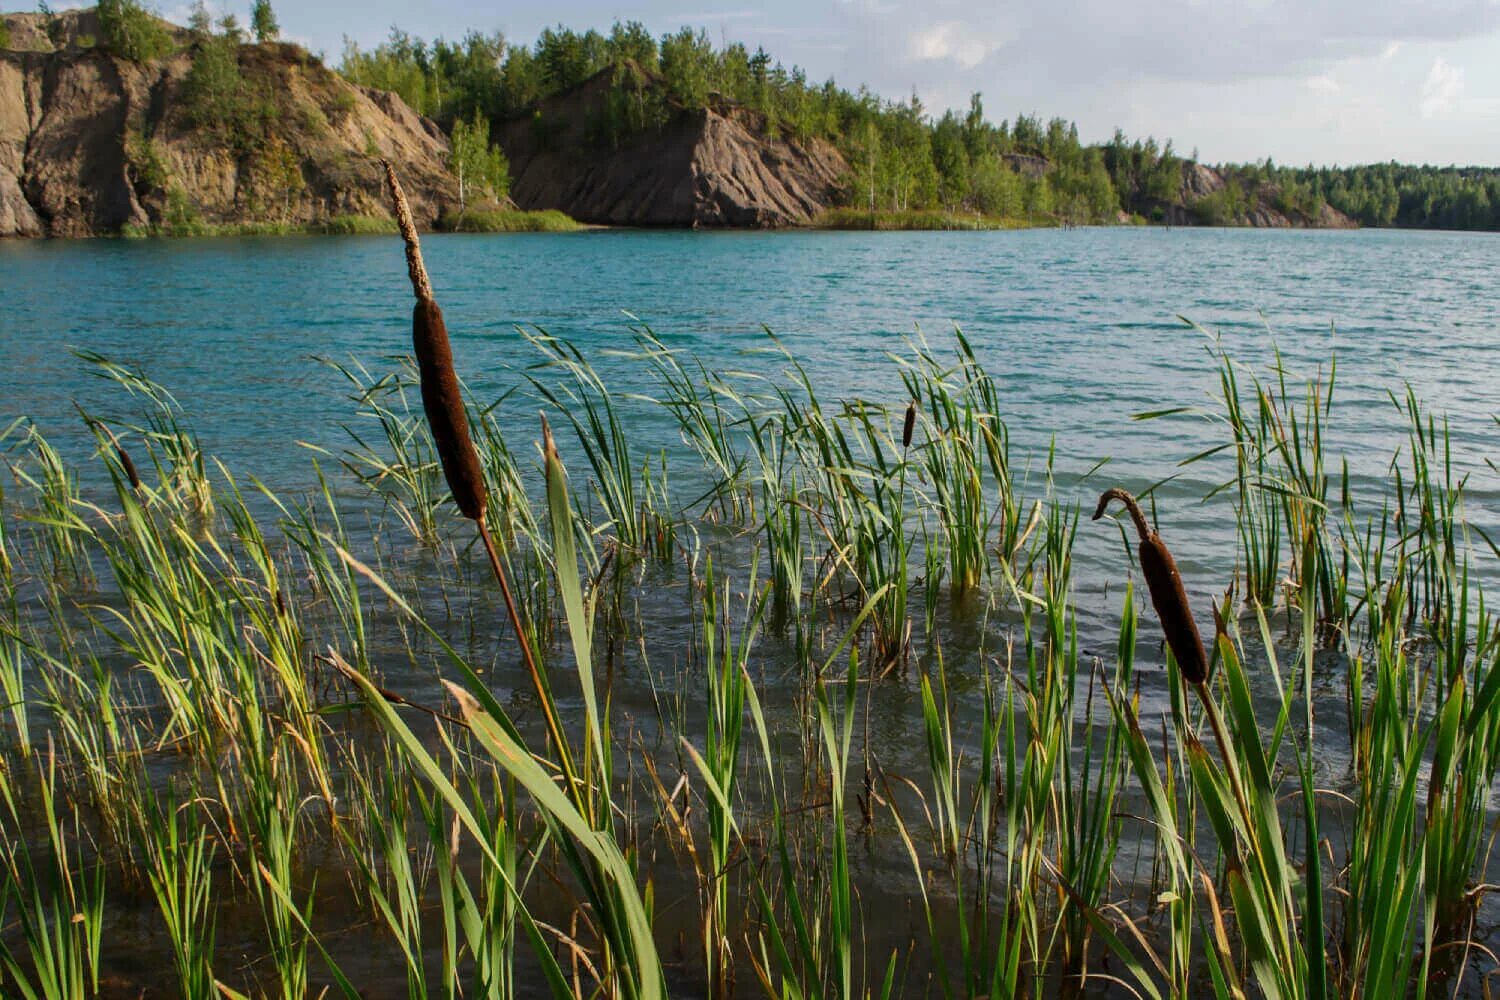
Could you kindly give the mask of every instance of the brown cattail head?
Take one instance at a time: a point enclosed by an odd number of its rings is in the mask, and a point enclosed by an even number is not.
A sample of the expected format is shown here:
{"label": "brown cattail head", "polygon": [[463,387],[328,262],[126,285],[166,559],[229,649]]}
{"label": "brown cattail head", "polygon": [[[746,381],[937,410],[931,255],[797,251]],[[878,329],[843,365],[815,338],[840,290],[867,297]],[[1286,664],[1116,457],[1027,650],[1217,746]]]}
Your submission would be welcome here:
{"label": "brown cattail head", "polygon": [[488,502],[483,469],[470,435],[460,384],[454,368],[450,343],[441,309],[434,301],[410,209],[393,169],[388,161],[383,164],[406,250],[409,274],[417,301],[413,313],[413,345],[418,367],[423,406],[448,484],[462,515],[481,522]]}
{"label": "brown cattail head", "polygon": [[449,487],[462,514],[476,521],[482,520],[486,507],[487,496],[483,468],[470,435],[461,389],[454,369],[449,341],[441,310],[430,298],[416,303],[413,314],[413,343],[418,365],[423,406]]}
{"label": "brown cattail head", "polygon": [[142,487],[138,472],[129,454],[122,445],[116,444],[119,462],[133,491],[139,492]]}
{"label": "brown cattail head", "polygon": [[903,449],[909,448],[912,442],[917,413],[915,399],[909,403],[906,410],[903,427],[902,440]]}
{"label": "brown cattail head", "polygon": [[1101,517],[1112,500],[1121,500],[1135,524],[1140,539],[1138,553],[1143,575],[1147,582],[1153,607],[1161,623],[1165,639],[1186,681],[1195,685],[1203,683],[1208,677],[1208,659],[1180,575],[1170,551],[1160,537],[1150,526],[1134,497],[1123,489],[1113,488],[1102,494],[1094,516],[1095,521]]}

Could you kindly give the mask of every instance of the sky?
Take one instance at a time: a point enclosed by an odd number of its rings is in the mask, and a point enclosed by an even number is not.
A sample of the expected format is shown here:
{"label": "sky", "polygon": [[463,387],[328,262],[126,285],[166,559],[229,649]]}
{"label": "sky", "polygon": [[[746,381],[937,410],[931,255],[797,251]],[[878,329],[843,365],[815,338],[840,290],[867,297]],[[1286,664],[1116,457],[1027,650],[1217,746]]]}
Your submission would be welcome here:
{"label": "sky", "polygon": [[[658,35],[685,25],[704,28],[714,40],[760,45],[787,66],[801,65],[815,82],[831,76],[850,90],[863,83],[886,98],[905,98],[915,91],[928,109],[967,108],[971,92],[981,92],[987,117],[996,121],[1023,113],[1075,120],[1085,142],[1108,140],[1117,126],[1131,136],[1170,139],[1182,155],[1197,150],[1205,162],[1246,162],[1270,157],[1282,165],[1384,162],[1500,165],[1500,0],[928,0],[918,3],[875,0],[554,0],[548,4],[419,0],[273,0],[285,36],[337,61],[345,36],[366,47],[379,43],[393,25],[425,38],[460,38],[466,30],[499,31],[512,41],[529,43],[549,24],[606,31],[615,20],[637,19]],[[160,0],[161,12],[179,22],[187,16],[185,0]],[[250,0],[209,4],[245,17]]]}

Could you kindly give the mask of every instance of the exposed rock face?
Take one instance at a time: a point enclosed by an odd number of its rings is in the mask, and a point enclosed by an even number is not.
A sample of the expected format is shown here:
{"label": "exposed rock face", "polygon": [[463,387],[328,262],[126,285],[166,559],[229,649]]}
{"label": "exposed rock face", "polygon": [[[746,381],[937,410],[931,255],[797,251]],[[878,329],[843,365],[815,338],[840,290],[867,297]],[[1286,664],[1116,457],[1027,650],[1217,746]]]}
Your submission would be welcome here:
{"label": "exposed rock face", "polygon": [[[208,222],[316,222],[347,214],[389,217],[378,160],[386,156],[397,165],[419,221],[431,225],[445,204],[456,199],[456,186],[444,163],[448,144],[441,131],[392,95],[353,86],[293,45],[240,46],[238,60],[245,87],[270,105],[256,142],[241,142],[187,119],[182,90],[192,64],[191,50],[184,47],[162,60],[142,64],[118,58],[98,47],[82,48],[76,42],[89,40],[92,11],[59,14],[50,38],[37,15],[7,15],[13,48],[0,52],[0,236],[89,236],[185,216]],[[180,45],[189,42],[186,33],[172,28]]]}
{"label": "exposed rock face", "polygon": [[1359,224],[1354,218],[1326,203],[1320,205],[1316,221],[1311,224],[1318,228],[1354,229],[1359,228]]}
{"label": "exposed rock face", "polygon": [[595,120],[607,90],[607,72],[541,105],[532,118],[506,123],[496,135],[511,164],[511,197],[523,210],[558,209],[584,222],[623,225],[691,227],[774,227],[801,224],[836,201],[847,165],[833,147],[819,140],[806,143],[768,135],[763,117],[747,109],[718,102],[707,109],[670,108],[666,124],[634,134],[616,144],[589,136],[589,123]]}
{"label": "exposed rock face", "polygon": [[[1316,212],[1310,214],[1299,210],[1284,208],[1281,204],[1281,191],[1275,184],[1263,183],[1253,190],[1239,193],[1244,200],[1241,224],[1260,228],[1317,228],[1350,229],[1359,227],[1354,220],[1326,203],[1320,203]],[[1174,225],[1198,225],[1213,221],[1204,210],[1203,200],[1225,192],[1229,182],[1217,170],[1194,161],[1185,161],[1182,166],[1182,183],[1178,199],[1173,202],[1154,206],[1160,213],[1164,221]]]}
{"label": "exposed rock face", "polygon": [[1051,166],[1045,157],[1015,152],[1003,154],[1003,158],[1010,169],[1023,176],[1034,179],[1043,177]]}
{"label": "exposed rock face", "polygon": [[1182,201],[1191,202],[1216,193],[1225,187],[1225,180],[1216,170],[1194,161],[1187,161],[1183,163]]}
{"label": "exposed rock face", "polygon": [[42,222],[23,193],[21,184],[27,147],[32,130],[30,110],[31,101],[26,76],[20,68],[8,61],[0,59],[0,235],[37,236],[44,233]]}

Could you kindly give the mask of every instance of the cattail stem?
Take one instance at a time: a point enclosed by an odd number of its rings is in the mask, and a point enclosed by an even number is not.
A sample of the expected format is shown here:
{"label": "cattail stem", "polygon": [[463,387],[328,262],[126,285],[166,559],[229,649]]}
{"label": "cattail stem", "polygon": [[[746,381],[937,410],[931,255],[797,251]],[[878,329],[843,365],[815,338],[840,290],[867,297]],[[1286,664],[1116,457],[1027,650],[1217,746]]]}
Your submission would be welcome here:
{"label": "cattail stem", "polygon": [[1143,541],[1154,533],[1135,497],[1127,491],[1118,487],[1112,487],[1101,495],[1093,519],[1098,520],[1103,514],[1111,501],[1117,500],[1121,502],[1134,522],[1140,540]]}
{"label": "cattail stem", "polygon": [[1226,728],[1208,689],[1206,681],[1199,681],[1191,685],[1203,705],[1225,766],[1232,788],[1248,829],[1253,827],[1253,819],[1246,794],[1240,780],[1238,765],[1234,757]]}
{"label": "cattail stem", "polygon": [[518,642],[524,663],[536,692],[544,715],[549,737],[556,747],[564,776],[572,790],[577,791],[579,783],[571,763],[571,756],[560,721],[557,717],[535,657],[528,633],[524,630],[502,561],[486,524],[481,518],[476,524],[493,572],[500,587],[510,623]]}
{"label": "cattail stem", "polygon": [[414,292],[419,301],[431,301],[434,296],[421,254],[419,241],[413,217],[409,205],[390,161],[382,159],[382,163],[393,202],[397,223],[405,246],[409,275]]}

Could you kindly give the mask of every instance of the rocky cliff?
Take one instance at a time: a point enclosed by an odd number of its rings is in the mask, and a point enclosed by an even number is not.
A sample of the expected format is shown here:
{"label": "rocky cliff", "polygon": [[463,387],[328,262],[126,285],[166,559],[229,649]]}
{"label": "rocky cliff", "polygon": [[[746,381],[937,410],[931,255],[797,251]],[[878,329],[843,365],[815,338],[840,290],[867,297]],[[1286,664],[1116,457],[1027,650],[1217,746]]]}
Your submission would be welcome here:
{"label": "rocky cliff", "polygon": [[1247,190],[1239,182],[1210,167],[1186,160],[1182,165],[1182,184],[1178,199],[1150,207],[1151,212],[1159,211],[1161,220],[1174,225],[1235,224],[1269,228],[1317,228],[1348,229],[1359,228],[1356,221],[1324,202],[1318,201],[1315,208],[1290,204],[1275,183],[1259,183]]}
{"label": "rocky cliff", "polygon": [[771,133],[759,113],[718,100],[706,108],[687,109],[666,100],[653,80],[643,80],[639,101],[653,103],[651,125],[609,129],[600,123],[610,113],[611,71],[607,70],[572,90],[541,103],[529,117],[505,123],[495,135],[511,163],[511,198],[523,209],[558,209],[581,221],[600,224],[689,227],[779,227],[803,223],[837,200],[846,165],[833,146],[818,140],[805,143]]}
{"label": "rocky cliff", "polygon": [[192,113],[186,90],[196,51],[188,33],[173,27],[174,52],[146,64],[122,59],[93,44],[98,35],[92,11],[59,13],[49,25],[41,15],[2,15],[10,31],[9,48],[0,51],[0,236],[83,236],[190,223],[317,224],[349,216],[389,217],[377,159],[390,157],[401,174],[419,220],[431,225],[445,204],[457,200],[456,186],[444,163],[448,142],[437,125],[417,115],[394,95],[353,86],[299,48],[291,45],[241,45],[229,58],[239,71],[218,102]]}
{"label": "rocky cliff", "polygon": [[[98,18],[90,11],[2,15],[6,48],[0,50],[0,236],[81,236],[127,231],[201,232],[219,226],[340,226],[352,217],[389,218],[378,159],[389,158],[397,165],[420,223],[431,227],[458,199],[457,184],[445,165],[449,142],[435,123],[419,116],[394,95],[353,85],[297,46],[236,44],[165,24],[167,55],[145,62],[123,59],[100,46]],[[492,134],[510,158],[511,199],[522,209],[556,209],[589,223],[673,227],[775,227],[797,225],[846,200],[847,165],[836,148],[819,138],[803,142],[779,131],[759,112],[713,96],[703,108],[676,103],[659,77],[626,61],[534,106],[522,118],[499,123]],[[1184,161],[1177,192],[1163,199],[1161,184],[1126,198],[1128,214],[1171,224],[1350,227],[1352,220],[1301,191],[1282,191],[1256,170],[1219,170]],[[1049,175],[1053,166],[1041,156],[1010,153],[1005,166],[1031,180]]]}

